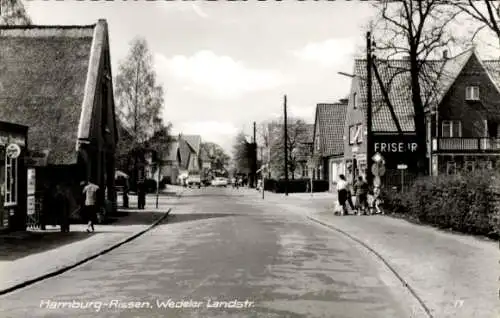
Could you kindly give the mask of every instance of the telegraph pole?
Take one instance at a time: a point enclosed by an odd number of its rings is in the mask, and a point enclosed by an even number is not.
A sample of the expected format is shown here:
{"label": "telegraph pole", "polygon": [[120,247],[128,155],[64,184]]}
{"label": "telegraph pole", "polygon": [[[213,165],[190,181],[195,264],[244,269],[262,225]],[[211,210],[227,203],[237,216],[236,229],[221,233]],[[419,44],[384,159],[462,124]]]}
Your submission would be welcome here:
{"label": "telegraph pole", "polygon": [[367,179],[367,183],[371,186],[373,182],[372,167],[373,162],[372,158],[374,154],[372,135],[372,66],[373,62],[372,47],[372,42],[371,33],[367,32],[366,36],[367,56],[367,107],[367,132],[366,137],[367,147],[366,156],[367,168],[366,175]]}
{"label": "telegraph pole", "polygon": [[254,120],[253,125],[253,135],[252,154],[252,170],[253,178],[252,183],[253,181],[252,187],[255,188],[256,188],[257,182],[257,151],[256,132],[256,123]]}
{"label": "telegraph pole", "polygon": [[285,169],[285,195],[288,196],[288,147],[287,138],[288,140],[287,123],[287,97],[288,96],[284,95],[284,149],[285,149],[284,153],[285,159],[284,157]]}

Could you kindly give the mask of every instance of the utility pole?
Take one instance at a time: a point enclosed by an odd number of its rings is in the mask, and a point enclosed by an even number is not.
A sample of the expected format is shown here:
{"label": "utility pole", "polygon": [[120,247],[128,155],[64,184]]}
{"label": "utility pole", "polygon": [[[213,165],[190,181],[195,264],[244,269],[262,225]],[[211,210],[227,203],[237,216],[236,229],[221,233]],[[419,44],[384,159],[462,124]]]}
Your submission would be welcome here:
{"label": "utility pole", "polygon": [[256,188],[257,186],[257,151],[256,132],[256,123],[254,120],[253,125],[253,139],[252,152],[253,160],[252,164],[253,182],[253,187]]}
{"label": "utility pole", "polygon": [[367,56],[367,120],[367,130],[366,139],[367,145],[366,158],[367,166],[366,177],[368,185],[372,186],[373,182],[373,176],[371,171],[373,162],[372,158],[374,154],[372,135],[372,66],[373,62],[372,47],[372,42],[371,33],[367,32],[366,36]]}
{"label": "utility pole", "polygon": [[284,95],[284,149],[285,149],[284,153],[285,159],[284,157],[285,169],[285,195],[288,196],[288,144],[287,139],[288,141],[287,122],[287,97],[288,96]]}

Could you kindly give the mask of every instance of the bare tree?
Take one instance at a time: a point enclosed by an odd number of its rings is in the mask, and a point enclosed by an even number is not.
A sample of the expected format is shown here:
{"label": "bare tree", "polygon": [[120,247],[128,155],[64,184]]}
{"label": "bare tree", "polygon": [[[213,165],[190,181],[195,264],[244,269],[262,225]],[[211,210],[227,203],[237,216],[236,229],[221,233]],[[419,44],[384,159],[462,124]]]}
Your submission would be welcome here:
{"label": "bare tree", "polygon": [[[438,0],[425,0],[419,1],[402,0],[398,1],[383,1],[376,5],[379,10],[379,17],[374,26],[379,31],[375,34],[376,52],[381,54],[384,58],[375,63],[382,66],[381,63],[387,62],[386,68],[392,68],[389,82],[383,83],[375,67],[375,76],[383,91],[386,98],[393,80],[404,73],[409,78],[409,87],[414,113],[415,131],[418,137],[418,149],[419,167],[423,168],[425,164],[425,157],[426,145],[425,108],[430,107],[438,90],[435,85],[443,69],[443,63],[428,63],[438,52],[455,44],[459,44],[458,39],[449,31],[451,26],[461,11]],[[389,61],[396,56],[405,56],[407,60],[403,63],[396,63]]]}
{"label": "bare tree", "polygon": [[24,6],[20,0],[0,0],[0,25],[31,25],[32,22],[25,9]]}
{"label": "bare tree", "polygon": [[[294,174],[298,165],[298,158],[302,153],[302,147],[307,143],[308,131],[307,124],[302,119],[292,118],[288,118],[287,133],[287,140],[286,144],[288,156],[288,170],[291,174],[293,180],[294,178]],[[270,145],[271,157],[270,163],[271,169],[281,176],[284,172],[285,163],[284,162],[284,152],[285,148],[284,139],[284,123],[275,123],[270,125],[269,135],[270,137]]]}
{"label": "bare tree", "polygon": [[484,29],[488,29],[496,35],[500,45],[500,2],[496,1],[492,1],[486,0],[482,1],[464,0],[450,2],[461,11],[474,20],[479,23],[479,24],[472,37],[472,41],[478,33]]}
{"label": "bare tree", "polygon": [[134,180],[136,180],[137,168],[137,163],[139,159],[150,145],[146,144],[156,135],[155,141],[167,142],[166,136],[168,136],[170,125],[165,126],[161,118],[161,114],[164,102],[163,91],[163,86],[156,84],[156,74],[153,68],[153,59],[148,47],[147,42],[141,38],[132,40],[130,52],[124,61],[119,65],[118,74],[115,81],[115,97],[117,101],[119,117],[121,122],[130,134],[131,142],[125,144],[121,143],[118,151],[123,155],[130,155],[128,160],[133,160]]}

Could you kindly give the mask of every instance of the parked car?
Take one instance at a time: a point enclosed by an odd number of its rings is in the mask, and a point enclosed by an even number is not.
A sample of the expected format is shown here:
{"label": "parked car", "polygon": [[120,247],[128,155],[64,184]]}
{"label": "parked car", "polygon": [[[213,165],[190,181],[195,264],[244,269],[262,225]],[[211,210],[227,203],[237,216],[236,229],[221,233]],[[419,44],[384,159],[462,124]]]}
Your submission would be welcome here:
{"label": "parked car", "polygon": [[227,178],[221,177],[217,177],[211,182],[212,186],[221,187],[227,187],[228,183],[228,182]]}
{"label": "parked car", "polygon": [[201,177],[198,175],[189,175],[187,179],[186,178],[186,183],[188,187],[196,187],[201,188]]}

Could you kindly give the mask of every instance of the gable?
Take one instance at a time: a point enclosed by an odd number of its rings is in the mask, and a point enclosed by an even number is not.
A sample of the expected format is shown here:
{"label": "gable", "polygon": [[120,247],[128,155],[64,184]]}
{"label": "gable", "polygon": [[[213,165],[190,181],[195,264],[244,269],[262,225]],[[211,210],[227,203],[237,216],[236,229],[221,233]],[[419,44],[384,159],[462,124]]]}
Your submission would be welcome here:
{"label": "gable", "polygon": [[77,156],[75,147],[78,137],[78,130],[83,101],[86,93],[86,81],[89,70],[89,61],[92,48],[95,25],[78,27],[44,26],[0,27],[0,95],[0,116],[3,120],[29,127],[28,135],[29,147],[37,151],[49,150],[48,164],[76,164]]}

